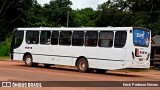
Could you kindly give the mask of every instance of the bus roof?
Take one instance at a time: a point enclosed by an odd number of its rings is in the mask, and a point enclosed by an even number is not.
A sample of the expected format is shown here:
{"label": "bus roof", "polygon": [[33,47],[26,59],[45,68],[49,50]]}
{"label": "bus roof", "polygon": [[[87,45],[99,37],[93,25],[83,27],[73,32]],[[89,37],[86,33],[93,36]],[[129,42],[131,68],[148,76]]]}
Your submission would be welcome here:
{"label": "bus roof", "polygon": [[76,30],[81,31],[90,30],[94,31],[101,30],[101,31],[105,30],[103,31],[108,30],[116,30],[116,31],[120,30],[123,31],[121,30],[129,31],[127,30],[131,30],[135,27],[68,27],[70,28],[62,27],[29,27],[25,28],[17,28],[14,30],[22,30],[27,31],[34,30],[32,31],[43,30],[47,30],[45,31],[50,30],[48,31],[53,30],[55,30],[62,31],[60,30],[65,31],[70,31],[68,30],[74,31],[78,31]]}

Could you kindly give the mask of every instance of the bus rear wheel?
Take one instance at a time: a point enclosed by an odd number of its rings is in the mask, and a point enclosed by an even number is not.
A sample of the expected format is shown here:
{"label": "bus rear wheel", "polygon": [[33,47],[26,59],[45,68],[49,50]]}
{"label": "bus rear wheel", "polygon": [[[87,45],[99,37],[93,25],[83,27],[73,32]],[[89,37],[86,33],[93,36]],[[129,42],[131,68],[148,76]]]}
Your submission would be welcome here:
{"label": "bus rear wheel", "polygon": [[88,70],[88,63],[86,59],[84,58],[80,58],[77,63],[77,68],[79,72],[83,72],[84,73],[88,72],[89,68]]}

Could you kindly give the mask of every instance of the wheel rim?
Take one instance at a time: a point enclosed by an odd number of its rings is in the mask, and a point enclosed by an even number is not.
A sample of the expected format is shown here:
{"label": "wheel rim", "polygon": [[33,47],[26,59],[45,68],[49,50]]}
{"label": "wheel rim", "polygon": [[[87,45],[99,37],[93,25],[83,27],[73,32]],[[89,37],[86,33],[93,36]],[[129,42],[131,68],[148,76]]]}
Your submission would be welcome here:
{"label": "wheel rim", "polygon": [[30,64],[32,62],[31,58],[27,58],[26,61],[27,64]]}
{"label": "wheel rim", "polygon": [[84,61],[81,61],[79,65],[79,67],[82,71],[83,70],[86,68],[86,65]]}

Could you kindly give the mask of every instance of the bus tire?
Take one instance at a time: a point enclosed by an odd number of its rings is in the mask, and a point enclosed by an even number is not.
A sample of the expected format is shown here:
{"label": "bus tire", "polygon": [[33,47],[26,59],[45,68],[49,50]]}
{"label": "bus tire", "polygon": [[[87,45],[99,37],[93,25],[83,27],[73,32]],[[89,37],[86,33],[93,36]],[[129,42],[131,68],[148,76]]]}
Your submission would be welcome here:
{"label": "bus tire", "polygon": [[32,59],[31,55],[26,55],[24,59],[25,65],[29,67],[32,67],[33,65]]}
{"label": "bus tire", "polygon": [[50,64],[44,64],[45,69],[46,68],[48,68],[52,65]]}
{"label": "bus tire", "polygon": [[96,72],[99,73],[103,74],[106,73],[107,70],[101,69],[96,69]]}
{"label": "bus tire", "polygon": [[88,70],[88,60],[87,62],[86,58],[80,58],[77,63],[77,68],[79,72],[83,72],[84,73],[88,72],[89,68]]}

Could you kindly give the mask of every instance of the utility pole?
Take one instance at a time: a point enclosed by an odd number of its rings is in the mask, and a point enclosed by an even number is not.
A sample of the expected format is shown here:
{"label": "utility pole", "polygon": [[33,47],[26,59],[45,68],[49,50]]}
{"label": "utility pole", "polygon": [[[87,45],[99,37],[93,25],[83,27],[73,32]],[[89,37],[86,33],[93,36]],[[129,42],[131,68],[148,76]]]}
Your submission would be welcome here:
{"label": "utility pole", "polygon": [[69,11],[67,11],[67,28],[69,24]]}

